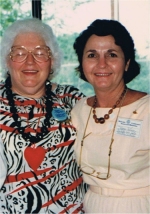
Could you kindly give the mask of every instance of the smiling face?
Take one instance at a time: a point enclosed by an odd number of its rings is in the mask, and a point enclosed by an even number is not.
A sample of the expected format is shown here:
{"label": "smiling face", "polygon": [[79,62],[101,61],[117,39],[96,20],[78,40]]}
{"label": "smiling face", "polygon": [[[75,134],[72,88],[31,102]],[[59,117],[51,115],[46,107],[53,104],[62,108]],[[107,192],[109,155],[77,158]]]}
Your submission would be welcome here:
{"label": "smiling face", "polygon": [[99,90],[107,91],[115,89],[115,88],[124,84],[123,75],[125,70],[127,70],[129,65],[129,60],[126,64],[124,54],[121,48],[121,47],[116,45],[113,36],[110,35],[106,36],[100,36],[92,35],[88,40],[86,44],[83,52],[82,65],[84,73],[85,76],[89,83],[91,83],[96,91]]}
{"label": "smiling face", "polygon": [[[45,94],[45,82],[48,78],[51,70],[52,62],[51,58],[44,62],[40,62],[36,61],[31,53],[29,53],[25,61],[21,62],[15,62],[8,58],[8,66],[12,84],[12,90],[17,93],[21,95],[29,97],[38,98]],[[41,46],[46,45],[45,42],[41,36],[35,33],[22,33],[17,36],[14,41],[13,46],[22,46],[26,47],[27,50],[32,51],[37,46]]]}

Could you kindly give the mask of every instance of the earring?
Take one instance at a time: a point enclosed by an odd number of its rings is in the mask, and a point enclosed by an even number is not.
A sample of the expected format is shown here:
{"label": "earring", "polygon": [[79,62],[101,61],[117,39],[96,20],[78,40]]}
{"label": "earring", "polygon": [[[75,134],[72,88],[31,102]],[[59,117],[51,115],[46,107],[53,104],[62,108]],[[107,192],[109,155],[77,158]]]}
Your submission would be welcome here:
{"label": "earring", "polygon": [[54,72],[52,68],[50,74],[53,74]]}

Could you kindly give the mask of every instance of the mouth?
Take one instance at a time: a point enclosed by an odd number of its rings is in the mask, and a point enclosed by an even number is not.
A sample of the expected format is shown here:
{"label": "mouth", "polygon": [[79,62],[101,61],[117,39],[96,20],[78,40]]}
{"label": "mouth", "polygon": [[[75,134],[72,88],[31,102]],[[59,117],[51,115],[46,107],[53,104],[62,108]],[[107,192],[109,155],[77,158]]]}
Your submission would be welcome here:
{"label": "mouth", "polygon": [[109,76],[113,73],[95,73],[96,76],[105,77]]}
{"label": "mouth", "polygon": [[22,71],[23,73],[34,74],[38,72],[38,70],[37,70],[24,70]]}

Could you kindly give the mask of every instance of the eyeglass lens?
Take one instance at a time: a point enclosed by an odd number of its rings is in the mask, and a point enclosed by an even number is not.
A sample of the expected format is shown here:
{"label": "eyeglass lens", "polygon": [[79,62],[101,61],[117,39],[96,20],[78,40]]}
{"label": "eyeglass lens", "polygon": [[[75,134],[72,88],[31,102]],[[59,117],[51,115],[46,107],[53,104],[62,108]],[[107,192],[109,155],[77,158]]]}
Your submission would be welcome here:
{"label": "eyeglass lens", "polygon": [[27,57],[30,52],[36,60],[40,62],[42,62],[47,61],[50,57],[50,51],[48,47],[41,47],[40,46],[36,47],[33,51],[29,51],[24,47],[12,47],[10,54],[10,56],[13,61],[20,62],[24,61]]}

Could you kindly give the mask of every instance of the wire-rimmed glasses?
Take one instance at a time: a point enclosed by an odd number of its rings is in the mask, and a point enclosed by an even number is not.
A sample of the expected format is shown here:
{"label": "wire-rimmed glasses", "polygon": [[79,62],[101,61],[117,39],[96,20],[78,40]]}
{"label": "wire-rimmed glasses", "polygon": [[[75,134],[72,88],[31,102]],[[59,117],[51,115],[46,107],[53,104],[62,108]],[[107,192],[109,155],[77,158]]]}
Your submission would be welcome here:
{"label": "wire-rimmed glasses", "polygon": [[51,56],[51,52],[49,47],[47,46],[37,46],[31,51],[27,50],[26,47],[22,46],[12,46],[10,50],[10,55],[9,55],[12,61],[15,62],[22,62],[26,60],[29,53],[32,54],[32,55],[36,61],[40,62],[44,62],[48,61],[48,60]]}
{"label": "wire-rimmed glasses", "polygon": [[81,171],[84,173],[97,178],[102,180],[106,180],[110,177],[111,177],[110,173],[109,175],[107,171],[107,173],[104,173],[98,172],[91,167],[87,166],[83,166],[82,168],[81,166]]}

